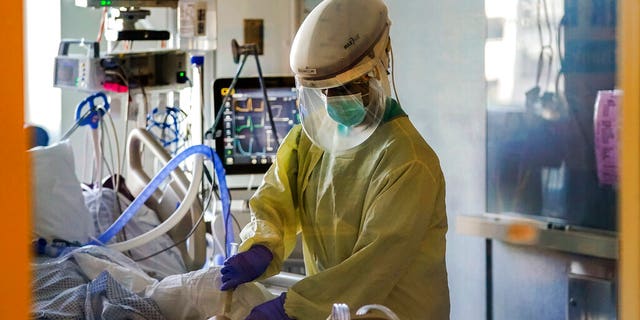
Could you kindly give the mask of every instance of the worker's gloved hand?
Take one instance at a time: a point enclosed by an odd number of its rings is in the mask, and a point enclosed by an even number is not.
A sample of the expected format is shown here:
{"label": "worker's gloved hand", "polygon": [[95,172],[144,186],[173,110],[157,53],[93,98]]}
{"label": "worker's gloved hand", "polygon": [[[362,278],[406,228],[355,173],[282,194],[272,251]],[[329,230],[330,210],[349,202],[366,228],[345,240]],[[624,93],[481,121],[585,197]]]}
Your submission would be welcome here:
{"label": "worker's gloved hand", "polygon": [[221,268],[222,279],[221,277],[222,283],[221,290],[225,291],[227,290],[236,288],[238,285],[255,280],[265,272],[268,266],[273,259],[273,255],[269,249],[261,245],[254,245],[248,250],[232,256],[225,261],[222,270]]}
{"label": "worker's gloved hand", "polygon": [[272,300],[268,301],[253,308],[251,312],[245,320],[293,320],[292,318],[288,317],[284,310],[284,306],[286,295],[286,293],[282,293],[280,296]]}

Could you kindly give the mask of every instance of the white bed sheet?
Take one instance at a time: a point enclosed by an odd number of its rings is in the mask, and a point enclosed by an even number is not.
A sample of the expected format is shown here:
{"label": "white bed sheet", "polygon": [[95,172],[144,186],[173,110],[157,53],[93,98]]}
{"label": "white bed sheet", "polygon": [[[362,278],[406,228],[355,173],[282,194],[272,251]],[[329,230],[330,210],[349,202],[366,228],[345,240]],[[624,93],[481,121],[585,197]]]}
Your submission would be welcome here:
{"label": "white bed sheet", "polygon": [[[102,234],[129,205],[130,201],[118,193],[119,207],[116,201],[116,191],[103,187],[101,194],[98,189],[90,189],[83,191],[85,201],[94,222],[95,236]],[[169,275],[185,273],[187,270],[178,249],[174,247],[149,259],[138,261],[139,266],[146,272],[153,277],[161,279]],[[147,232],[161,223],[154,211],[143,205],[142,207],[124,227],[124,232],[120,232],[117,237],[110,242],[121,241],[132,238]],[[175,242],[165,233],[151,242],[128,251],[128,253],[133,260],[137,260],[172,246]],[[97,203],[101,203],[100,211],[97,210]]]}
{"label": "white bed sheet", "polygon": [[[86,280],[86,284],[76,279],[75,286],[89,285],[93,281],[104,277],[106,272],[110,278],[117,282],[119,288],[130,292],[143,301],[153,301],[165,319],[209,319],[222,311],[224,295],[218,288],[221,284],[219,266],[177,275],[172,275],[160,280],[150,277],[133,261],[121,253],[105,247],[87,246],[73,251],[59,258],[51,259],[42,259],[34,265],[34,291],[39,292],[47,292],[47,296],[37,300],[33,311],[34,315],[52,315],[51,305],[45,298],[53,298],[71,289],[67,287],[59,287],[60,292],[56,294],[57,282],[52,280],[50,274],[59,277],[64,275],[60,268],[70,269],[65,263],[73,263]],[[249,283],[239,286],[233,293],[231,311],[227,316],[234,320],[245,318],[253,307],[275,297],[261,285],[256,283]],[[81,308],[76,308],[80,318],[87,316]],[[80,305],[89,303],[82,301],[70,301]],[[109,301],[103,301],[103,306],[110,306]]]}

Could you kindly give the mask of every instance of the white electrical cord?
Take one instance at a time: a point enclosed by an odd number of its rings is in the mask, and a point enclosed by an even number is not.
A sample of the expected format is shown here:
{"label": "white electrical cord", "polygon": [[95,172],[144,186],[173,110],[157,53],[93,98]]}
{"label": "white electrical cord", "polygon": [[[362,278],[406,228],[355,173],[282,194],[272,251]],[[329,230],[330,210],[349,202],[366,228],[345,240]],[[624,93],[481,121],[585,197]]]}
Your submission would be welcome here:
{"label": "white electrical cord", "polygon": [[356,316],[361,316],[366,314],[371,310],[376,310],[380,311],[385,314],[388,318],[390,320],[400,320],[399,318],[392,310],[385,306],[377,304],[374,304],[370,305],[366,305],[360,308],[356,311]]}
{"label": "white electrical cord", "polygon": [[221,224],[221,231],[222,229],[221,235],[224,237],[225,234],[224,221],[221,211],[220,210],[220,214],[217,214],[217,199],[216,201],[216,206],[212,208],[214,208],[214,219],[212,223],[212,226],[213,240],[218,252],[219,252],[224,256],[226,251],[223,242],[225,241],[221,241],[220,237],[215,234],[215,231],[217,231],[217,225]]}

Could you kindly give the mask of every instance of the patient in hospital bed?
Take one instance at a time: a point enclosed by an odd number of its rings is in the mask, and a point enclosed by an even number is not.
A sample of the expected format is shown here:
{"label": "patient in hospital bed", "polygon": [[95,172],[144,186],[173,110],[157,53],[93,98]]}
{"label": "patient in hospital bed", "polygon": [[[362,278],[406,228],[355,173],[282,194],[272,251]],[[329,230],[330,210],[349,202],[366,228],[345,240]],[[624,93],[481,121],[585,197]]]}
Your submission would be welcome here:
{"label": "patient in hospital bed", "polygon": [[[151,242],[132,249],[128,251],[129,257],[137,263],[150,276],[161,279],[169,275],[185,273],[187,269],[178,250],[174,245],[174,241],[165,233]],[[102,234],[130,204],[132,200],[128,199],[120,193],[106,187],[100,188],[91,188],[84,186],[83,191],[84,200],[94,224],[94,235]],[[127,238],[132,238],[145,233],[157,226],[160,222],[155,212],[145,205],[136,214],[132,220],[124,226],[123,231],[116,236],[115,242],[123,241]],[[98,204],[101,205],[98,211]]]}
{"label": "patient in hospital bed", "polygon": [[[219,268],[215,267],[169,276],[161,280],[150,277],[135,263],[123,254],[105,247],[90,246],[76,249],[60,257],[44,262],[34,264],[34,304],[32,317],[39,319],[206,319],[222,312],[223,296],[218,289],[221,284]],[[233,295],[233,302],[229,316],[233,319],[244,319],[254,306],[274,297],[257,284],[247,284],[237,288]]]}
{"label": "patient in hospital bed", "polygon": [[[205,319],[222,313],[222,300],[224,296],[220,290],[219,267],[205,267],[188,273],[180,252],[174,247],[154,256],[150,255],[173,246],[174,240],[166,234],[149,243],[122,253],[106,247],[90,246],[78,247],[106,230],[131,201],[126,196],[107,187],[97,188],[82,187],[75,175],[71,146],[65,141],[49,147],[40,147],[30,150],[33,169],[33,209],[34,239],[41,239],[49,244],[60,239],[71,246],[58,257],[47,256],[45,249],[34,257],[33,272],[33,300],[32,317],[38,319]],[[233,319],[244,319],[254,306],[275,297],[259,284],[250,283],[239,287],[234,293],[231,311],[228,315]],[[160,223],[156,213],[144,206],[125,227],[120,236],[130,238],[146,232]]]}

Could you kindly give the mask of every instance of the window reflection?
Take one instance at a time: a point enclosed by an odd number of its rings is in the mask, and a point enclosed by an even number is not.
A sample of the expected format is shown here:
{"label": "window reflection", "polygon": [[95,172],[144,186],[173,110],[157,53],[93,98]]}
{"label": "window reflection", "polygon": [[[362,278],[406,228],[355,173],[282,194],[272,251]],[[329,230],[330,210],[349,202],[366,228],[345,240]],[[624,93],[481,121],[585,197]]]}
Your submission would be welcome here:
{"label": "window reflection", "polygon": [[487,200],[489,212],[528,214],[561,224],[614,231],[616,220],[616,187],[598,180],[594,146],[594,105],[598,91],[615,89],[616,59],[615,52],[616,0],[486,0],[485,5],[488,24],[485,60],[488,105],[487,114]]}

